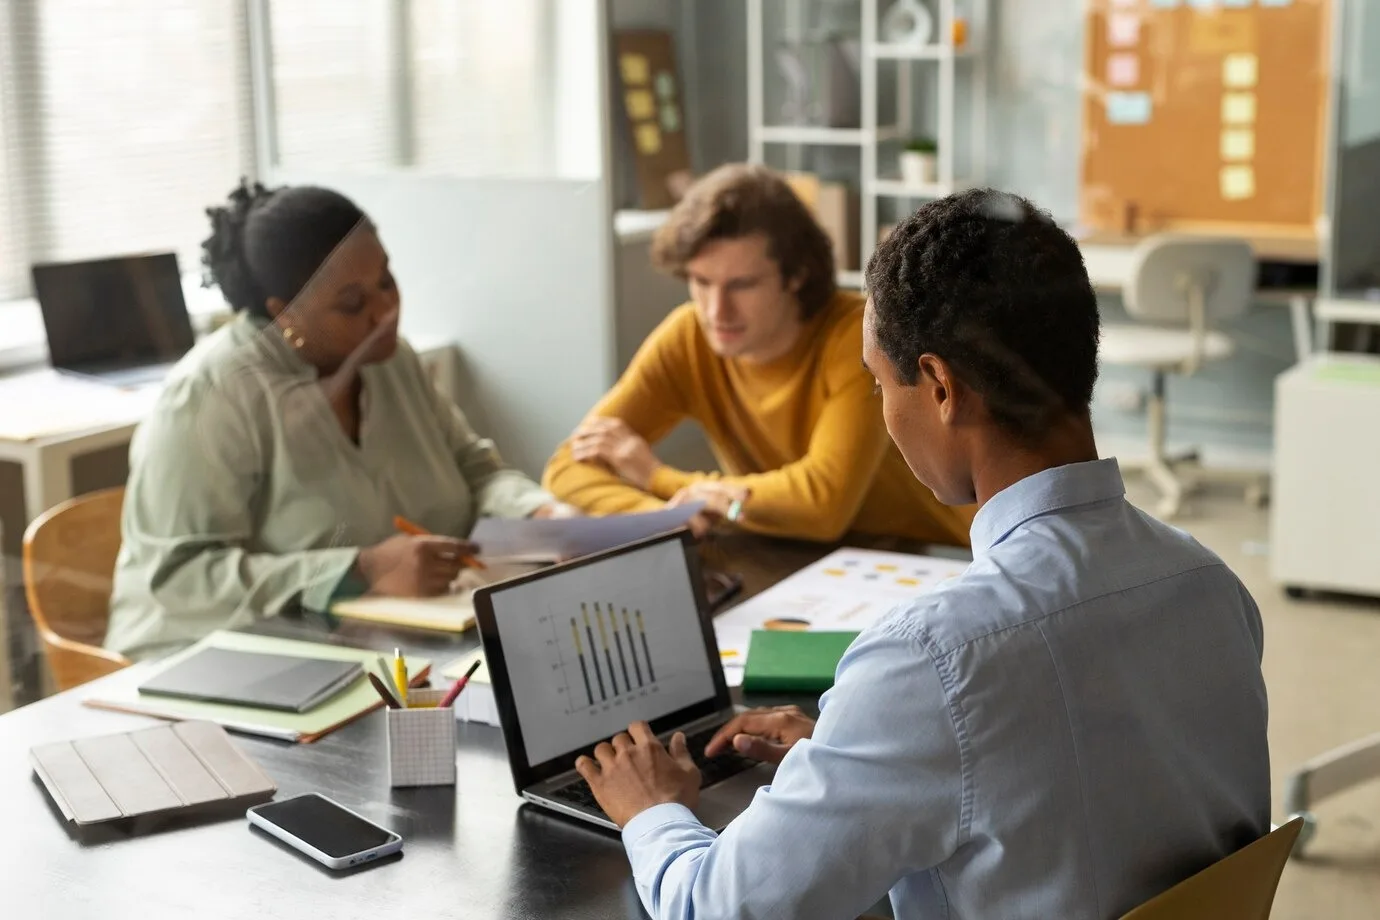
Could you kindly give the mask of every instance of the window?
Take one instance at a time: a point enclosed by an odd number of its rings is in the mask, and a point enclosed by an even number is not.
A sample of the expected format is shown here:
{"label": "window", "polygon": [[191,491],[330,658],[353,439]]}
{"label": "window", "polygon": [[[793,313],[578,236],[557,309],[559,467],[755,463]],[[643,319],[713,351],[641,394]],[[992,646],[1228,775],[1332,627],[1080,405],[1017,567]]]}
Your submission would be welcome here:
{"label": "window", "polygon": [[343,168],[362,169],[390,166],[395,160],[395,145],[390,126],[390,90],[394,62],[390,40],[393,0],[276,0],[269,8],[273,106],[275,111],[277,164],[326,170]]}
{"label": "window", "polygon": [[240,175],[250,171],[252,150],[247,72],[242,64],[246,28],[237,0],[9,0],[10,31],[0,121],[4,153],[2,202],[6,240],[0,277],[0,300],[26,296],[29,264],[151,250],[177,250],[184,271],[194,270],[206,228],[203,207],[222,198]]}
{"label": "window", "polygon": [[[346,5],[330,0],[273,0],[270,14],[275,165],[296,176],[343,170],[410,168],[459,176],[537,177],[568,174],[577,167],[587,173],[592,148],[597,176],[599,110],[596,97],[597,14],[590,0],[410,0],[360,0]],[[561,120],[583,117],[590,129],[573,130]],[[563,65],[577,75],[568,81],[558,76]],[[561,148],[579,146],[575,154]]]}

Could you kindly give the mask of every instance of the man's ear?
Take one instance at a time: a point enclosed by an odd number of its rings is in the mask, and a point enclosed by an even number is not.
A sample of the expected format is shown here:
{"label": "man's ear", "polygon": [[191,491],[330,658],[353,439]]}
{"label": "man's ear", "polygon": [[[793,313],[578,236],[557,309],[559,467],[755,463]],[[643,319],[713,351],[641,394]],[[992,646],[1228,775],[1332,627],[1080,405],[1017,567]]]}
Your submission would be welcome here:
{"label": "man's ear", "polygon": [[957,420],[961,397],[961,385],[948,362],[932,353],[924,353],[918,360],[920,382],[926,385],[929,391],[928,398],[932,399],[942,422],[952,424]]}
{"label": "man's ear", "polygon": [[805,273],[802,272],[791,278],[787,279],[786,288],[787,292],[795,296],[802,289],[806,279]]}

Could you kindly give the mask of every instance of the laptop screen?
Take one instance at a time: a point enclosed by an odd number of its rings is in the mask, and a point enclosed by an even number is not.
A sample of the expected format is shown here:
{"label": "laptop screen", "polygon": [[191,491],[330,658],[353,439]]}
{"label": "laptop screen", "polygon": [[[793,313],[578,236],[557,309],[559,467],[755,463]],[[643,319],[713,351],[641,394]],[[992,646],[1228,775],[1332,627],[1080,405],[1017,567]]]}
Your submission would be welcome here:
{"label": "laptop screen", "polygon": [[[691,554],[682,535],[670,535],[492,587],[477,607],[499,707],[504,713],[505,735],[515,717],[518,748],[526,765],[551,765],[548,776],[568,767],[568,761],[639,720],[649,721],[657,732],[716,711],[729,703],[712,631],[706,617]],[[674,724],[657,726],[675,716]]]}
{"label": "laptop screen", "polygon": [[34,265],[31,271],[46,330],[52,366],[72,370],[174,362],[191,348],[194,337],[185,303],[176,254],[168,253],[69,263]]}

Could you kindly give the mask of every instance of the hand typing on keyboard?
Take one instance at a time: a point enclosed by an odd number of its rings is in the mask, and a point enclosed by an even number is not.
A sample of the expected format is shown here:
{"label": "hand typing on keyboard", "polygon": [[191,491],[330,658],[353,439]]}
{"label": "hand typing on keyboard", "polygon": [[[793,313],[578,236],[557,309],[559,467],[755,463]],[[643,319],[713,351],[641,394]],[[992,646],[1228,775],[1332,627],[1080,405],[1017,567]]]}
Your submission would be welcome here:
{"label": "hand typing on keyboard", "polygon": [[639,813],[658,804],[674,802],[693,808],[698,802],[702,776],[681,732],[673,736],[669,748],[663,746],[645,722],[632,723],[629,730],[596,747],[592,757],[580,757],[574,766],[588,784],[599,805],[613,822],[621,828]]}
{"label": "hand typing on keyboard", "polygon": [[704,748],[705,757],[719,757],[732,750],[754,760],[779,764],[789,749],[799,741],[811,737],[816,722],[804,714],[800,708],[794,705],[754,709],[737,715],[722,726]]}

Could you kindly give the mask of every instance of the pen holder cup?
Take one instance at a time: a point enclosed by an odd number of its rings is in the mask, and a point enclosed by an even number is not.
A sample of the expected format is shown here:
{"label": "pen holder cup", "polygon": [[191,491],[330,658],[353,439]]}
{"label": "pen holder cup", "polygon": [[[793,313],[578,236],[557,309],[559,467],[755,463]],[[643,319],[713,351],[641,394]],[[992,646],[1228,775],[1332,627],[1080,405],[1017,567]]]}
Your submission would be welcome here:
{"label": "pen holder cup", "polygon": [[418,689],[408,692],[409,709],[386,709],[387,727],[387,749],[390,785],[394,787],[444,785],[454,785],[456,781],[456,720],[453,708],[433,708],[446,695],[443,689]]}

